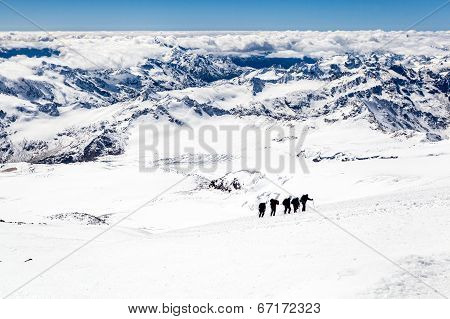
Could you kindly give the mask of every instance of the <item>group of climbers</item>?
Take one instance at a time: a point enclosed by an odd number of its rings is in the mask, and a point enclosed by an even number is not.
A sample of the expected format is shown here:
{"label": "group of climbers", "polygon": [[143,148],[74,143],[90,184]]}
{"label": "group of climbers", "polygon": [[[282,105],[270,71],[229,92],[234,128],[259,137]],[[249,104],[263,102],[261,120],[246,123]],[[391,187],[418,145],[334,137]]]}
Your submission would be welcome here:
{"label": "group of climbers", "polygon": [[[310,198],[308,194],[307,194],[300,196],[300,200],[298,197],[291,199],[291,197],[285,198],[282,202],[283,207],[284,205],[284,214],[290,214],[291,212],[291,204],[292,206],[295,214],[297,212],[300,206],[301,203],[302,205],[302,212],[306,211],[306,205],[307,201],[312,200],[314,199]],[[270,199],[270,204],[271,212],[270,216],[275,216],[276,212],[277,205],[279,205],[279,201],[276,199]],[[266,203],[264,202],[259,204],[259,218],[265,217],[264,216],[266,209]]]}

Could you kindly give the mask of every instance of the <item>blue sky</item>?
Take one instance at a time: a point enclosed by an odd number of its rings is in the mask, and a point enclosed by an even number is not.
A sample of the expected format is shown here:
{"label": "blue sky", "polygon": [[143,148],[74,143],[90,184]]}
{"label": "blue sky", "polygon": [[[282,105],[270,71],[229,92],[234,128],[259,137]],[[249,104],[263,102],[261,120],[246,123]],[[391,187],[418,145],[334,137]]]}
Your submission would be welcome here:
{"label": "blue sky", "polygon": [[[173,0],[129,0],[125,1],[105,0],[73,0],[69,1],[43,0],[0,0],[0,30],[39,30],[28,21],[6,7],[1,2],[5,2],[22,14],[47,30],[365,30],[372,29],[395,30],[404,30],[446,2],[446,0],[420,0],[397,1],[379,0],[375,1],[329,0],[285,0],[273,1],[261,0],[257,1],[233,0],[222,1],[188,0],[183,1]],[[415,27],[416,30],[449,30],[450,24],[450,4]]]}

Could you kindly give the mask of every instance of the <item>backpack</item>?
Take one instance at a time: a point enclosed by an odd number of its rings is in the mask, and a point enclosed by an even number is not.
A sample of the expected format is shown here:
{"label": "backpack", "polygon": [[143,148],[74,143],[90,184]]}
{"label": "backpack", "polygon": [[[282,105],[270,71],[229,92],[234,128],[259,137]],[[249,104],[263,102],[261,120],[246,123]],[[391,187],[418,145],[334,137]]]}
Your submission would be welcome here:
{"label": "backpack", "polygon": [[289,206],[290,204],[290,200],[291,199],[287,198],[283,200],[282,204],[285,206]]}
{"label": "backpack", "polygon": [[262,211],[266,209],[266,204],[264,203],[260,203],[259,206],[259,210]]}

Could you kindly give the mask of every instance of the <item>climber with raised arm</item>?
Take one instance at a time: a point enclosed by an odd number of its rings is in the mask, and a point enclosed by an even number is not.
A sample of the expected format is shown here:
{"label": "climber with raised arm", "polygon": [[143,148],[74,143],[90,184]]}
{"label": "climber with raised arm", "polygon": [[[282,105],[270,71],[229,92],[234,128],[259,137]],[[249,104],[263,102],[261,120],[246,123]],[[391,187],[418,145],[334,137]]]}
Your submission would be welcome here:
{"label": "climber with raised arm", "polygon": [[306,205],[307,201],[311,200],[312,201],[313,199],[308,197],[310,196],[307,194],[301,196],[300,201],[302,205],[302,212],[306,211]]}

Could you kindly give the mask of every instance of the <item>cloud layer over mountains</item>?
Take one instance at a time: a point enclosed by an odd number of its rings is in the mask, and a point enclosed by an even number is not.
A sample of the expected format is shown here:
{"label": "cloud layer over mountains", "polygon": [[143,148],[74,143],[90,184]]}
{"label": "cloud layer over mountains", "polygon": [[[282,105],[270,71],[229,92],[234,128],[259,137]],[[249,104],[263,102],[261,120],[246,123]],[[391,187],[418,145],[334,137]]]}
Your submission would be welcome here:
{"label": "cloud layer over mountains", "polygon": [[171,46],[179,46],[196,50],[200,53],[245,55],[264,54],[277,57],[328,57],[349,52],[363,54],[374,52],[390,52],[403,55],[448,56],[450,39],[450,32],[419,32],[415,31],[399,32],[369,31],[337,31],[331,32],[301,31],[286,31],[282,32],[89,32],[53,32],[49,34],[42,32],[0,32],[0,52],[10,49],[25,48],[50,49],[60,54],[38,57],[28,57],[18,54],[0,60],[0,75],[7,77],[32,75],[31,68],[38,65],[43,61],[76,68],[90,69],[95,68],[118,68],[138,65],[148,58],[164,59]]}

